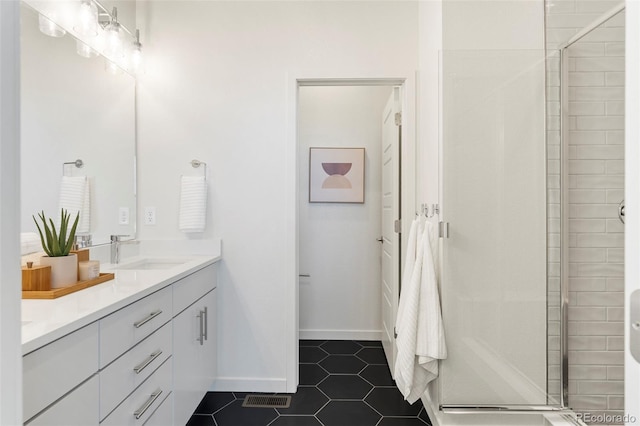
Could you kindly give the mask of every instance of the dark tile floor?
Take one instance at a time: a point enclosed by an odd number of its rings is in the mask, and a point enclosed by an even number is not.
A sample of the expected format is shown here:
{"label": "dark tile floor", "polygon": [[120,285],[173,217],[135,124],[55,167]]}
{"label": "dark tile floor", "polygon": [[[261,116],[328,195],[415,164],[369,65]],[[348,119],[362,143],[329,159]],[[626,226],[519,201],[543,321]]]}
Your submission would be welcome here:
{"label": "dark tile floor", "polygon": [[289,409],[259,408],[243,408],[242,403],[246,393],[232,392],[208,392],[186,426],[409,426],[425,426],[431,423],[420,401],[410,406],[395,386],[380,342],[358,341],[320,341],[302,340],[300,344],[300,386],[293,396]]}

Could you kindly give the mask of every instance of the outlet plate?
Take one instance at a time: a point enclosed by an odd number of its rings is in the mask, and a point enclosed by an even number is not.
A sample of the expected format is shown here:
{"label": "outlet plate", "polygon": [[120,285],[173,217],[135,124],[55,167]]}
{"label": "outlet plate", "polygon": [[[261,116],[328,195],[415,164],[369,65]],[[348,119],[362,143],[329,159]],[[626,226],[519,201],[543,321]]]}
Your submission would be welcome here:
{"label": "outlet plate", "polygon": [[129,223],[130,211],[128,207],[121,207],[119,208],[118,217],[118,223],[121,225],[128,225]]}
{"label": "outlet plate", "polygon": [[145,207],[144,212],[144,224],[147,225],[155,225],[156,223],[156,208],[154,207]]}

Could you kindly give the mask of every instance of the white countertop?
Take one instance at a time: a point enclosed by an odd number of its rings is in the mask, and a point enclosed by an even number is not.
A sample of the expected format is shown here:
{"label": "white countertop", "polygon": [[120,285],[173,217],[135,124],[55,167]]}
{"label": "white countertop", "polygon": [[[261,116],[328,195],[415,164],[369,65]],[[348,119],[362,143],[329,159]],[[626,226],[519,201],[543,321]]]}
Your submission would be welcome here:
{"label": "white countertop", "polygon": [[[99,319],[156,291],[180,279],[221,259],[221,254],[217,255],[207,255],[163,256],[173,260],[179,259],[185,262],[166,269],[142,270],[113,270],[113,266],[120,267],[152,256],[141,256],[128,258],[119,265],[101,264],[101,272],[115,272],[115,279],[53,300],[22,299],[22,351],[24,355]],[[152,258],[163,258],[159,254]]]}

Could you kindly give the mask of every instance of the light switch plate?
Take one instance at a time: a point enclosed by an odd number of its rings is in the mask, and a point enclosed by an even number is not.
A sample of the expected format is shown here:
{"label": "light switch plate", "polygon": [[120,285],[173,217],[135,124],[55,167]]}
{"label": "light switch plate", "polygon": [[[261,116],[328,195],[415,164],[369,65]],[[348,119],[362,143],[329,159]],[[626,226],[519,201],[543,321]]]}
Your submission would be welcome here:
{"label": "light switch plate", "polygon": [[128,207],[121,207],[119,208],[118,219],[118,223],[121,225],[127,225],[129,224],[129,220],[130,212]]}

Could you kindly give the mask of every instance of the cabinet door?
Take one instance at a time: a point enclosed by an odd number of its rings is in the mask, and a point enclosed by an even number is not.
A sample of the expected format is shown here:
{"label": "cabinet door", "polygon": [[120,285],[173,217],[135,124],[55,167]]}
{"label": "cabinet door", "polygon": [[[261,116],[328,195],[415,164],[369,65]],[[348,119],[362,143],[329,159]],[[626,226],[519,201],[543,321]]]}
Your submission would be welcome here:
{"label": "cabinet door", "polygon": [[209,389],[214,380],[216,372],[216,290],[212,290],[187,308],[181,314],[174,318],[173,324],[174,348],[174,424],[186,424],[204,395]]}

